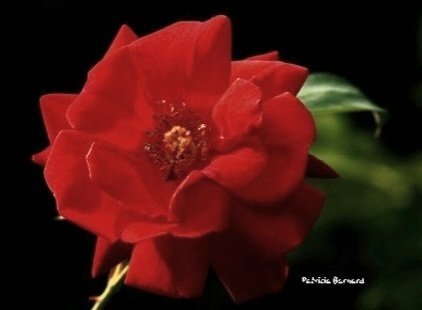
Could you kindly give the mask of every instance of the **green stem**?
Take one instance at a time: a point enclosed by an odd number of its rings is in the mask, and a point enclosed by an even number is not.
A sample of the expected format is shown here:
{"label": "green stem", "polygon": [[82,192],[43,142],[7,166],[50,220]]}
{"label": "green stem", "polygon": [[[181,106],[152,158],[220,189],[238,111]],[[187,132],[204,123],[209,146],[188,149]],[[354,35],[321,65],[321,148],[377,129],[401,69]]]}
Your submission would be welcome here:
{"label": "green stem", "polygon": [[102,294],[98,297],[94,297],[95,303],[92,310],[103,310],[105,306],[109,301],[109,300],[119,289],[123,282],[125,276],[128,270],[129,264],[126,262],[118,264],[110,273],[110,276],[106,287]]}

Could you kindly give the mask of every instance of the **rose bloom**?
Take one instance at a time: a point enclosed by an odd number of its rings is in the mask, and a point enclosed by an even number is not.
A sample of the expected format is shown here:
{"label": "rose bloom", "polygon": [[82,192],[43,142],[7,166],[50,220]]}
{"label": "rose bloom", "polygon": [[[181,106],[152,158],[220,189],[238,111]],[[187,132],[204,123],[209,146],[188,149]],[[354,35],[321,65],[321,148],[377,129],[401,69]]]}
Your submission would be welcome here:
{"label": "rose bloom", "polygon": [[126,26],[122,27],[104,57],[88,74],[87,81],[80,94],[49,94],[41,97],[41,109],[51,146],[33,157],[35,162],[45,165],[45,178],[56,199],[58,211],[64,217],[98,236],[93,265],[93,275],[107,271],[121,261],[129,260],[129,270],[124,283],[140,289],[172,297],[200,297],[210,266],[214,269],[235,302],[243,302],[281,289],[289,271],[285,255],[302,241],[319,213],[324,201],[324,194],[305,183],[305,176],[333,177],[336,173],[321,161],[307,153],[317,136],[311,113],[295,96],[307,77],[307,68],[279,61],[275,52],[231,62],[231,32],[229,18],[218,16],[204,22],[179,22],[140,39]]}

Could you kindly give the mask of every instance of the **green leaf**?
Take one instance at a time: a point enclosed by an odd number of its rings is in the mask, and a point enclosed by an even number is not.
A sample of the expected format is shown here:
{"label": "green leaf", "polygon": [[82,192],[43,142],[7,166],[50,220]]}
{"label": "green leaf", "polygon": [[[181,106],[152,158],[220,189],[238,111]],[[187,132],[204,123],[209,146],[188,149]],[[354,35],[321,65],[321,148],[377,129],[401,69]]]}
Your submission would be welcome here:
{"label": "green leaf", "polygon": [[356,87],[346,80],[338,76],[327,73],[315,73],[310,75],[298,95],[298,96],[312,112],[346,112],[369,111],[383,113],[385,113],[385,110],[375,105]]}
{"label": "green leaf", "polygon": [[356,87],[346,80],[338,76],[327,73],[315,73],[310,75],[298,95],[299,99],[310,109],[312,113],[334,113],[357,112],[363,111],[372,112],[377,126],[376,134],[378,135],[387,115],[386,111],[373,103]]}

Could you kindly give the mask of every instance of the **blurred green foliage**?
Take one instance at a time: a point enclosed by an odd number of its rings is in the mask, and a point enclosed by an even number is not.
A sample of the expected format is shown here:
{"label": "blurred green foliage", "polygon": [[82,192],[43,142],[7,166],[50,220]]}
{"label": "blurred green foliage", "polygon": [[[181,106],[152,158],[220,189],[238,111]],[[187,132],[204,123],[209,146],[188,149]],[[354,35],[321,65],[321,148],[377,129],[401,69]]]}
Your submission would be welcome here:
{"label": "blurred green foliage", "polygon": [[[355,307],[359,309],[422,309],[422,208],[422,154],[416,154],[409,158],[399,157],[384,147],[371,133],[356,128],[346,114],[328,115],[315,115],[319,138],[311,152],[336,169],[341,177],[336,180],[310,180],[314,185],[327,193],[327,201],[319,219],[304,244],[293,252],[290,260],[294,263],[304,262],[311,257],[323,260],[326,254],[337,250],[330,240],[330,235],[336,228],[344,226],[358,236],[357,255],[360,264],[367,273],[365,277],[367,282],[359,296]],[[409,133],[410,136],[402,139],[419,138],[416,133]]]}

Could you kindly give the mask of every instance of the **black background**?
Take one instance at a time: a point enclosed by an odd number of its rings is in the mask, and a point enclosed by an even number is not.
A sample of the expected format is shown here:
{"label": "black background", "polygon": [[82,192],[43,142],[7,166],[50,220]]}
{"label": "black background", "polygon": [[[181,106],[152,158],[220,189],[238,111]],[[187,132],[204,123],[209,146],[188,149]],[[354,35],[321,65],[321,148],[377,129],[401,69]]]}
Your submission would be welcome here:
{"label": "black background", "polygon": [[[226,14],[231,18],[233,27],[233,55],[236,59],[272,50],[280,51],[282,59],[306,66],[312,71],[329,71],[347,78],[363,90],[372,100],[390,111],[390,119],[384,129],[381,141],[400,156],[409,156],[421,148],[421,114],[415,102],[416,84],[421,83],[420,56],[417,52],[417,45],[422,42],[421,35],[418,31],[420,12],[419,7],[403,7],[385,5],[376,8],[340,3],[333,6],[310,7],[304,3],[296,5],[281,3],[276,7],[273,1],[185,1],[144,3],[144,1],[99,3],[91,6],[73,1],[45,0],[15,8],[12,12],[15,22],[9,28],[12,38],[9,50],[14,54],[11,61],[14,67],[10,82],[19,89],[9,104],[16,114],[16,125],[20,130],[9,129],[6,135],[14,141],[12,148],[20,153],[13,158],[14,174],[10,183],[18,186],[20,194],[14,196],[13,210],[17,213],[13,219],[19,232],[25,236],[13,242],[16,249],[10,259],[15,281],[11,288],[30,300],[34,307],[58,309],[89,309],[87,297],[99,292],[103,279],[91,281],[89,269],[94,238],[87,233],[65,222],[52,221],[55,216],[54,201],[43,180],[41,168],[30,163],[30,155],[45,146],[47,142],[39,112],[38,99],[40,95],[53,92],[78,92],[82,87],[88,69],[99,60],[121,24],[127,23],[140,35],[149,33],[178,20],[205,20],[216,14]],[[238,307],[251,309],[259,306],[264,309],[278,309],[302,306],[352,308],[360,288],[309,287],[300,283],[300,276],[307,273],[329,275],[339,269],[349,272],[366,273],[352,259],[346,260],[339,266],[332,262],[314,262],[292,266],[291,275],[282,293]],[[192,301],[176,301],[125,289],[117,297],[109,309],[149,309],[153,307],[171,308],[178,305],[195,309],[234,308],[225,292],[211,276],[204,298]],[[347,257],[353,257],[354,240],[342,234],[337,241],[339,253]],[[358,116],[354,121],[365,125],[368,117]]]}

